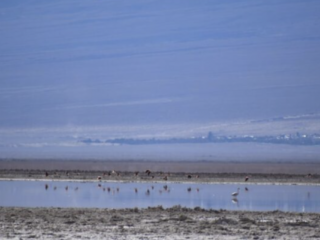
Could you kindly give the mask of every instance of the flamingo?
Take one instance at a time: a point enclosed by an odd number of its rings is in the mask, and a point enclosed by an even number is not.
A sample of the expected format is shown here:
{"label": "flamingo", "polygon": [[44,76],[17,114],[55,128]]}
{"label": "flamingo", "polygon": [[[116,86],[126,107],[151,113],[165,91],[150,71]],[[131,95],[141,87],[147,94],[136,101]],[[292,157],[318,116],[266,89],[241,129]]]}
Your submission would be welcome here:
{"label": "flamingo", "polygon": [[240,187],[239,189],[238,187],[237,192],[233,192],[232,195],[233,197],[237,197],[239,194]]}

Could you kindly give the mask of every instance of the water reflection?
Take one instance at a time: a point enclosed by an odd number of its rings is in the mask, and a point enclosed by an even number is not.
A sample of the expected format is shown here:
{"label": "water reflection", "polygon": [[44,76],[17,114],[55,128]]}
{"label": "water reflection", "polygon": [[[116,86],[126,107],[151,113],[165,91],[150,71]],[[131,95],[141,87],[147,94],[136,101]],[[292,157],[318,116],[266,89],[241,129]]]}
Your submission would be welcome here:
{"label": "water reflection", "polygon": [[232,201],[232,203],[236,205],[238,208],[239,206],[239,202],[237,198],[233,198]]}
{"label": "water reflection", "polygon": [[84,207],[107,208],[127,208],[155,206],[161,205],[164,207],[170,207],[175,205],[179,205],[192,208],[197,207],[208,209],[251,210],[276,210],[300,212],[320,212],[320,186],[274,185],[250,185],[250,191],[248,186],[232,184],[185,184],[169,183],[165,184],[157,183],[111,183],[103,182],[95,183],[91,182],[85,183],[76,182],[34,181],[0,181],[0,206],[46,207]]}

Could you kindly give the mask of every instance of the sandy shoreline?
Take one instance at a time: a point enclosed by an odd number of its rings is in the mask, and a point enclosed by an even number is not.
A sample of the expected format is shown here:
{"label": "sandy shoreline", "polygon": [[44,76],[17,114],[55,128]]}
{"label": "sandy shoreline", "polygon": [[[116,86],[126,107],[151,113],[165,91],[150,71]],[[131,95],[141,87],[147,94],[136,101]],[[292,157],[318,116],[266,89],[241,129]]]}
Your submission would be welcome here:
{"label": "sandy shoreline", "polygon": [[[278,211],[266,212],[232,211],[218,210],[189,209],[176,206],[167,210],[160,207],[144,209],[87,209],[65,208],[26,208],[0,207],[0,239],[24,239],[28,238],[49,239],[226,239],[320,239],[320,213],[291,213]],[[255,164],[249,163],[215,163],[205,162],[201,164],[193,163],[158,163],[150,165],[139,162],[130,165],[122,163],[89,161],[76,164],[72,162],[43,162],[39,165],[36,161],[0,161],[0,180],[8,179],[89,181],[102,181],[185,182],[208,183],[227,183],[236,182],[240,184],[245,182],[245,177],[249,176],[248,184],[320,184],[320,177],[316,172],[319,168],[319,164],[313,163],[306,164],[274,163],[270,165],[266,163]],[[150,169],[151,173],[146,173],[145,169]],[[208,171],[200,171],[201,167]],[[88,165],[94,167],[87,169]],[[169,167],[171,171],[166,171]]]}

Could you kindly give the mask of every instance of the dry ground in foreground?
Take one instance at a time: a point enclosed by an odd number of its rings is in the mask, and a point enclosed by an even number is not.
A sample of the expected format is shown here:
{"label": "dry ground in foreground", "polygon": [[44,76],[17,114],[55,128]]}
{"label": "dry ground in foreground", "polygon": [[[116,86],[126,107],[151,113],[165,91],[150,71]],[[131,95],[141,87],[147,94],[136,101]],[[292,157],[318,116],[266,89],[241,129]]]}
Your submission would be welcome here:
{"label": "dry ground in foreground", "polygon": [[268,212],[249,212],[216,210],[188,209],[177,206],[166,210],[161,207],[142,209],[125,209],[115,210],[109,209],[31,208],[0,208],[0,220],[1,224],[0,239],[7,239],[14,238],[19,239],[122,239],[302,239],[320,239],[320,214],[304,213],[287,213],[278,211]]}

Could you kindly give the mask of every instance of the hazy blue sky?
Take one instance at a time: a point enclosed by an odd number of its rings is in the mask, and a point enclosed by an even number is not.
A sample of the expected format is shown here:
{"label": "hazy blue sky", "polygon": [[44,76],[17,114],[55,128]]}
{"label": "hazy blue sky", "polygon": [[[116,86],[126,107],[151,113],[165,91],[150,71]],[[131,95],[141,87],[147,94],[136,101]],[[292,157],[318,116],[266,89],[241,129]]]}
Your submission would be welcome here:
{"label": "hazy blue sky", "polygon": [[[62,0],[47,1],[33,0],[0,1],[0,130],[17,129],[51,128],[125,126],[138,126],[154,125],[161,126],[177,126],[194,124],[200,127],[205,124],[225,121],[232,122],[267,119],[284,116],[320,115],[320,2],[316,0],[246,0],[242,1],[188,0],[138,0],[134,1]],[[293,126],[292,131],[308,129],[308,123]],[[319,125],[313,122],[312,129],[320,131]]]}

